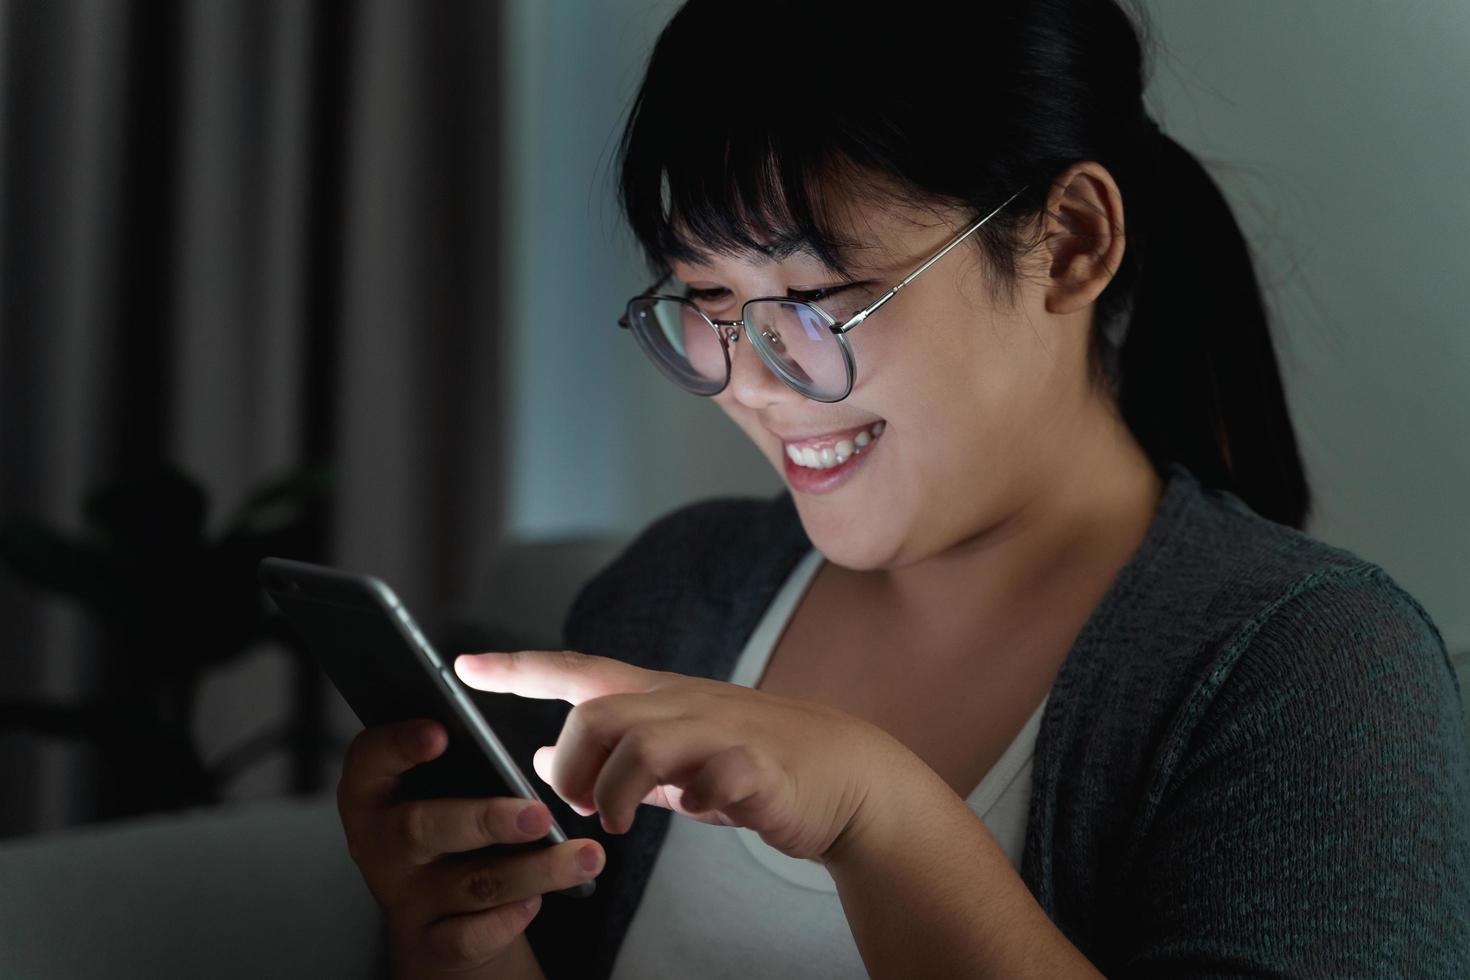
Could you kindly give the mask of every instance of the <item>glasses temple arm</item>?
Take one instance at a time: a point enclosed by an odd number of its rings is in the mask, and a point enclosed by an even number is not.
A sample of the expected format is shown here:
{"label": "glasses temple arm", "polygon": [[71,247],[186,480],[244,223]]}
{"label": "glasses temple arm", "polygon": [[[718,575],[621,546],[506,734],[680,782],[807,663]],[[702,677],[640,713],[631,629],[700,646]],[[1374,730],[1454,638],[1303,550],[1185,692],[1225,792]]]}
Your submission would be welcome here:
{"label": "glasses temple arm", "polygon": [[850,319],[836,328],[836,332],[845,332],[860,323],[886,303],[911,281],[950,251],[1027,189],[1029,185],[1015,192],[1012,196],[958,235],[870,305],[854,314]]}

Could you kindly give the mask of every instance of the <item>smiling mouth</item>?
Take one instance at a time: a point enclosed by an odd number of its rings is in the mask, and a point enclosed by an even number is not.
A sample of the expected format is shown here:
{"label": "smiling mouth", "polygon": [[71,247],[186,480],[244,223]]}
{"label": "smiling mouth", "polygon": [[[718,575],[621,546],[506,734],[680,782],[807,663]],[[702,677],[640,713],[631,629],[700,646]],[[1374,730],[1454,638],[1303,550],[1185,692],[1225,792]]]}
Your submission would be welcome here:
{"label": "smiling mouth", "polygon": [[783,449],[793,464],[812,469],[828,469],[840,465],[853,455],[861,454],[863,450],[883,434],[887,424],[881,420],[871,425],[804,440],[788,442],[783,441]]}

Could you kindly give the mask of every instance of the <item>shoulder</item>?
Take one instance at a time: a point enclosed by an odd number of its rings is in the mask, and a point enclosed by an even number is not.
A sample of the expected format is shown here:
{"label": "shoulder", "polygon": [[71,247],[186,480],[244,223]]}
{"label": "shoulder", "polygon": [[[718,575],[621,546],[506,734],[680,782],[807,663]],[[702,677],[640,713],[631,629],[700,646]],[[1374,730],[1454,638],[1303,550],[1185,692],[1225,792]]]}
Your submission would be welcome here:
{"label": "shoulder", "polygon": [[1383,568],[1351,552],[1257,515],[1233,495],[1195,486],[1179,519],[1172,554],[1161,559],[1156,580],[1160,597],[1193,632],[1182,702],[1177,704],[1176,732],[1233,716],[1237,723],[1250,724],[1250,712],[1281,710],[1295,701],[1294,716],[1300,722],[1332,712],[1361,710],[1381,716],[1395,702],[1451,695],[1458,701],[1458,686],[1442,635],[1424,607]]}
{"label": "shoulder", "polygon": [[1281,646],[1322,637],[1322,621],[1340,621],[1366,631],[1368,622],[1388,615],[1423,631],[1422,641],[1443,647],[1443,642],[1425,609],[1380,567],[1349,551],[1258,515],[1233,494],[1201,485],[1186,469],[1175,467],[1155,521],[1108,602],[1106,615],[1112,669],[1134,667],[1153,672],[1158,656],[1189,675],[1204,667],[1213,673],[1251,643]]}
{"label": "shoulder", "polygon": [[[1252,771],[1261,782],[1256,797],[1266,806],[1276,790],[1284,794],[1342,791],[1407,784],[1409,765],[1437,767],[1438,806],[1464,808],[1470,769],[1470,742],[1456,675],[1441,633],[1426,609],[1383,568],[1350,552],[1255,515],[1232,497],[1218,495],[1204,504],[1225,535],[1216,540],[1207,601],[1191,616],[1203,641],[1191,651],[1158,757],[1149,799],[1156,806],[1173,794],[1232,772]],[[1418,794],[1415,806],[1433,804],[1425,794]]]}
{"label": "shoulder", "polygon": [[[1426,971],[1436,971],[1470,952],[1460,921],[1470,910],[1470,738],[1456,680],[1441,634],[1425,609],[1380,566],[1229,505],[1215,516],[1242,539],[1217,545],[1223,567],[1210,586],[1222,629],[1192,651],[1178,697],[1167,700],[1162,738],[1154,748],[1127,852],[1135,898],[1147,911],[1153,938],[1133,953],[1136,962],[1174,963],[1180,950],[1250,949],[1285,972],[1323,969],[1337,976],[1366,976],[1400,972],[1403,950],[1418,948]],[[1305,914],[1303,896],[1313,896],[1322,914]]]}
{"label": "shoulder", "polygon": [[1144,826],[1199,777],[1247,767],[1278,774],[1331,756],[1345,745],[1380,760],[1408,752],[1435,753],[1458,780],[1466,775],[1466,725],[1457,680],[1442,635],[1422,605],[1381,567],[1353,553],[1257,515],[1232,494],[1204,488],[1186,474],[1170,483],[1156,523],[1090,643],[1064,672],[1073,721],[1059,731],[1069,745],[1103,746],[1127,774],[1128,792],[1141,792],[1139,819]]}
{"label": "shoulder", "polygon": [[1423,671],[1452,674],[1444,641],[1430,614],[1384,569],[1350,551],[1259,516],[1232,494],[1200,488],[1194,511],[1191,538],[1203,569],[1173,568],[1172,577],[1197,577],[1209,601],[1197,607],[1201,618],[1217,625],[1216,642],[1199,651],[1210,660],[1208,677],[1219,683],[1230,673],[1262,672],[1286,681],[1308,682],[1312,670],[1327,668],[1341,678],[1344,671],[1390,660],[1414,660]]}
{"label": "shoulder", "polygon": [[1315,741],[1351,737],[1365,747],[1371,742],[1385,749],[1390,743],[1453,744],[1467,737],[1457,680],[1442,635],[1426,610],[1382,568],[1361,560],[1348,566],[1328,565],[1303,574],[1237,626],[1227,644],[1211,652],[1179,713],[1177,732],[1188,733],[1192,748],[1241,746],[1240,739],[1250,732],[1258,742],[1264,733],[1274,732],[1280,739],[1255,748],[1265,756],[1310,755]]}
{"label": "shoulder", "polygon": [[1278,597],[1245,622],[1224,657],[1241,669],[1292,674],[1329,665],[1339,672],[1391,660],[1416,661],[1420,667],[1442,664],[1449,671],[1448,654],[1442,635],[1426,609],[1382,568],[1361,559],[1350,565],[1321,567],[1297,578]]}
{"label": "shoulder", "polygon": [[1185,583],[1199,581],[1216,593],[1235,591],[1243,596],[1274,598],[1299,588],[1304,581],[1341,576],[1351,577],[1382,570],[1349,551],[1259,515],[1233,493],[1201,485],[1188,471],[1177,468],[1178,481],[1170,486],[1177,513],[1172,521],[1176,548],[1176,566],[1170,571]]}

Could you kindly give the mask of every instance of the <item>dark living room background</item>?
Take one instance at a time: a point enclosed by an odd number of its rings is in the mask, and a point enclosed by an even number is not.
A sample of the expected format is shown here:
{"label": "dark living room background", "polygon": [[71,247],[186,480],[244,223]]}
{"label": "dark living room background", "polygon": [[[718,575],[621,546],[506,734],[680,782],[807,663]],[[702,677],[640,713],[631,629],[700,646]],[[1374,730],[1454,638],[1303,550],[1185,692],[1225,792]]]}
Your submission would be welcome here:
{"label": "dark living room background", "polygon": [[[292,719],[317,725],[325,692],[315,678],[263,650],[250,607],[214,601],[208,590],[242,586],[250,536],[231,525],[251,493],[279,480],[295,483],[251,518],[257,537],[311,558],[390,567],[414,595],[443,595],[468,576],[500,517],[497,372],[504,337],[496,329],[498,201],[493,176],[498,149],[497,10],[484,4],[157,3],[7,3],[4,8],[4,288],[0,295],[0,435],[3,514],[43,519],[65,539],[10,523],[1,606],[6,638],[5,697],[28,707],[4,734],[7,833],[135,812],[149,802],[108,776],[150,769],[128,753],[173,752],[152,788],[160,804],[198,802],[173,725],[135,744],[126,734],[148,723],[151,701],[179,689],[206,759],[227,733],[240,745]],[[290,786],[306,792],[326,785],[324,749],[260,744],[248,769],[285,762]],[[130,610],[95,595],[102,588],[126,589]],[[242,689],[261,693],[235,726]]]}
{"label": "dark living room background", "polygon": [[[622,114],[671,0],[312,0],[0,0],[0,787],[0,836],[15,838],[190,807],[329,794],[355,721],[319,673],[279,632],[253,583],[254,560],[275,552],[374,573],[389,581],[449,645],[551,643],[568,590],[652,519],[690,499],[776,492],[781,480],[713,406],[662,383],[614,324],[625,297],[646,283],[614,208],[608,168]],[[1149,96],[1166,129],[1210,161],[1250,236],[1275,313],[1285,381],[1320,505],[1310,532],[1380,563],[1429,607],[1454,655],[1470,651],[1470,485],[1467,308],[1470,207],[1458,192],[1470,145],[1465,69],[1470,17],[1457,3],[1422,3],[1411,18],[1370,2],[1220,5],[1162,0],[1148,4],[1168,42]]]}
{"label": "dark living room background", "polygon": [[[622,486],[606,421],[648,412],[674,451],[694,438],[687,422],[658,426],[670,404],[708,423],[710,409],[655,390],[641,401],[618,390],[639,354],[616,349],[616,306],[632,262],[598,193],[598,145],[608,138],[638,51],[668,11],[520,10],[488,2],[5,1],[0,7],[0,773],[0,835],[16,835],[218,801],[329,790],[356,722],[316,668],[277,636],[253,582],[253,562],[271,552],[379,573],[452,641],[452,621],[474,621],[480,641],[508,637],[554,644],[555,608],[506,593],[498,545],[509,536],[589,538],[600,556],[661,508],[706,491],[774,486],[732,433],[707,440],[722,461],[625,507],[643,488]],[[538,329],[581,335],[539,395],[512,392],[527,342],[510,326],[519,310],[531,310]],[[573,78],[556,78],[557,51],[604,49]],[[577,480],[602,481],[594,507],[559,498]],[[541,181],[534,219],[522,213],[526,177]],[[543,81],[569,87],[543,119]],[[535,37],[547,60],[511,62]],[[528,253],[554,262],[529,272]]]}

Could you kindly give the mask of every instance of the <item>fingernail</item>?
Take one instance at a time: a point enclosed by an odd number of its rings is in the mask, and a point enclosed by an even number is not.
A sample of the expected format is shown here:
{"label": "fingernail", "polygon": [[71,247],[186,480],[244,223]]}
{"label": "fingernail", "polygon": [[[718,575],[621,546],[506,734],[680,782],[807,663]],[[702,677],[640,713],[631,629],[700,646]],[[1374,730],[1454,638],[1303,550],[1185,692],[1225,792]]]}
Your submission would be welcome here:
{"label": "fingernail", "polygon": [[518,814],[516,822],[518,829],[522,832],[528,834],[537,834],[549,829],[549,824],[543,814],[550,814],[545,808],[539,805],[532,805],[525,808]]}
{"label": "fingernail", "polygon": [[534,914],[540,906],[542,897],[541,895],[536,895],[524,900],[521,904],[524,910],[532,914]]}
{"label": "fingernail", "polygon": [[577,855],[578,863],[585,872],[592,873],[597,871],[601,863],[601,859],[598,848],[594,846],[588,846],[581,849]]}

